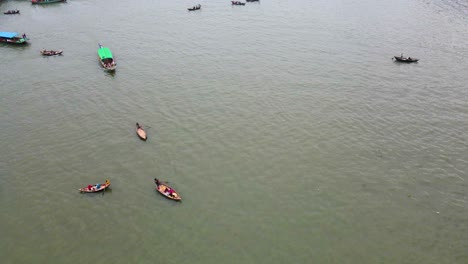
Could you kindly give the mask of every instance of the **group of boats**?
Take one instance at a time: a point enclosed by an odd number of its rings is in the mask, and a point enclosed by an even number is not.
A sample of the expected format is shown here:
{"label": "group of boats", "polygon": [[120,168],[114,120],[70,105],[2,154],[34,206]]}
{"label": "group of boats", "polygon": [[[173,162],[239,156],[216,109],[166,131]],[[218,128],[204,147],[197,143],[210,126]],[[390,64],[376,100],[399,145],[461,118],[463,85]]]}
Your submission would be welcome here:
{"label": "group of boats", "polygon": [[[165,197],[172,200],[177,201],[181,201],[182,199],[178,192],[170,186],[169,186],[167,182],[163,182],[156,178],[155,177],[154,182],[156,185],[156,191]],[[95,185],[89,184],[88,186],[78,189],[82,193],[94,193],[104,191],[110,186],[110,182],[111,181],[107,180],[103,183],[93,184]],[[141,140],[146,141],[147,139],[147,135],[145,129],[137,121],[136,126],[136,134]]]}
{"label": "group of boats", "polygon": [[[199,4],[196,5],[192,7],[188,8],[188,11],[192,11],[199,10],[201,9],[201,5]],[[238,1],[231,1],[232,5],[245,5],[246,3]],[[258,2],[261,0],[246,0],[246,2]]]}
{"label": "group of boats", "polygon": [[[182,199],[178,192],[173,188],[169,186],[167,182],[163,182],[156,178],[155,177],[154,182],[156,185],[156,191],[165,197],[171,200],[177,201],[181,201]],[[78,189],[81,193],[95,193],[99,192],[104,191],[109,188],[111,183],[107,179],[104,183],[90,184],[85,187]]]}

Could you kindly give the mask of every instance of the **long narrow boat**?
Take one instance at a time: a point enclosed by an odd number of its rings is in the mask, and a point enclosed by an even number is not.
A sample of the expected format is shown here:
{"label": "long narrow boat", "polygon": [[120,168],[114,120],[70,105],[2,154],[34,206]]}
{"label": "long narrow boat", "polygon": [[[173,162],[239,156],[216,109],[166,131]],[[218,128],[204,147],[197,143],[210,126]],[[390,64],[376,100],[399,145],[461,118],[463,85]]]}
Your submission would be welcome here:
{"label": "long narrow boat", "polygon": [[60,55],[64,52],[61,50],[57,51],[53,50],[41,50],[40,53],[45,56],[49,56]]}
{"label": "long narrow boat", "polygon": [[141,140],[145,141],[147,140],[147,136],[145,131],[142,126],[139,125],[139,123],[136,123],[136,132],[138,136]]}
{"label": "long narrow boat", "polygon": [[417,62],[420,60],[416,58],[407,57],[403,57],[403,55],[399,56],[394,56],[393,60],[394,58],[396,61],[408,63]]}
{"label": "long narrow boat", "polygon": [[114,71],[116,68],[116,64],[113,58],[112,52],[111,52],[109,48],[105,47],[103,47],[100,43],[99,45],[98,54],[101,65],[107,70],[110,71]]}
{"label": "long narrow boat", "polygon": [[27,40],[29,40],[26,36],[26,34],[23,34],[22,37],[19,33],[15,32],[0,32],[0,42],[10,43],[17,44],[23,44],[27,42]]}
{"label": "long narrow boat", "polygon": [[201,5],[199,3],[198,5],[191,7],[193,8],[188,8],[188,11],[193,11],[201,9]]}
{"label": "long narrow boat", "polygon": [[105,183],[92,185],[88,185],[87,187],[81,188],[79,190],[80,192],[91,193],[98,192],[102,191],[106,189],[110,186],[110,181],[108,180],[106,180]]}
{"label": "long narrow boat", "polygon": [[66,2],[66,0],[31,0],[31,3],[34,4],[46,4],[55,3],[62,2]]}
{"label": "long narrow boat", "polygon": [[180,201],[182,200],[180,196],[175,190],[165,183],[162,182],[155,178],[154,181],[156,185],[156,190],[162,195],[169,199],[176,201]]}
{"label": "long narrow boat", "polygon": [[18,14],[21,12],[18,10],[9,10],[3,13],[6,15],[14,14]]}

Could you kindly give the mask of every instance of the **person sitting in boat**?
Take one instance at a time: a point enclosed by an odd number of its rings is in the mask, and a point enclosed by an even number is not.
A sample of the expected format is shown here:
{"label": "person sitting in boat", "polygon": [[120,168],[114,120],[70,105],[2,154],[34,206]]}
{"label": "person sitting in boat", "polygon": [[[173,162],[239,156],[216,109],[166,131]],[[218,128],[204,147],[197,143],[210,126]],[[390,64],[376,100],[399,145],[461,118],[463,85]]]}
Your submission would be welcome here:
{"label": "person sitting in boat", "polygon": [[93,186],[92,185],[88,185],[87,188],[89,191],[91,190]]}
{"label": "person sitting in boat", "polygon": [[102,185],[98,183],[97,185],[96,183],[96,189],[99,189],[101,186]]}
{"label": "person sitting in boat", "polygon": [[407,61],[408,60],[412,60],[411,57],[408,57]]}
{"label": "person sitting in boat", "polygon": [[105,182],[106,185],[109,185],[110,183],[109,179],[108,181],[107,179]]}

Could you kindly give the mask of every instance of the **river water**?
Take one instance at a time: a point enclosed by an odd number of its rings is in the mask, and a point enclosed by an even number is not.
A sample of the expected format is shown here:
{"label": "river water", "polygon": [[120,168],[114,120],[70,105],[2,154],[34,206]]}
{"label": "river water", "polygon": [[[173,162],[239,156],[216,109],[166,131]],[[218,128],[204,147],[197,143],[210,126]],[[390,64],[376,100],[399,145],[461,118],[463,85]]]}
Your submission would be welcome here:
{"label": "river water", "polygon": [[[137,1],[71,0],[65,3],[32,6],[30,1],[1,1],[0,10],[20,9],[21,15],[0,16],[0,31],[26,32],[31,42],[24,46],[0,45],[0,237],[0,263],[241,263],[435,263],[468,263],[468,133],[467,81],[468,5],[467,0],[361,0],[272,0],[232,7],[229,1],[143,0]],[[98,42],[112,49],[118,66],[114,75],[104,72],[97,59]],[[180,204],[166,199],[153,190],[155,176],[170,183],[184,198]],[[79,194],[78,188],[110,179],[111,189],[102,194]],[[400,64],[390,59],[400,53],[421,59],[417,64]],[[135,136],[135,121],[146,126],[149,138],[145,143]],[[40,49],[64,49],[63,56],[41,57]],[[189,13],[186,8],[201,3],[202,10]]]}

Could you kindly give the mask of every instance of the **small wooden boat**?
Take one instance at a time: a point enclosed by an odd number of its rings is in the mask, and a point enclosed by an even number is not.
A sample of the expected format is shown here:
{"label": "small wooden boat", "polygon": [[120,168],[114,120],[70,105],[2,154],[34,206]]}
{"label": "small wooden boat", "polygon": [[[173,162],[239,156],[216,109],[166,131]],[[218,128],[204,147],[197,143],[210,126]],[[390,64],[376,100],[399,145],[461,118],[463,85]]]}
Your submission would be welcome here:
{"label": "small wooden boat", "polygon": [[60,55],[64,52],[61,50],[57,51],[51,50],[41,50],[40,53],[45,56],[49,56]]}
{"label": "small wooden boat", "polygon": [[99,45],[98,54],[101,65],[107,70],[110,71],[114,71],[116,68],[116,64],[113,58],[112,52],[111,52],[109,48],[105,47],[104,48],[101,44],[97,44]]}
{"label": "small wooden boat", "polygon": [[6,12],[3,13],[7,15],[12,14],[18,14],[21,12],[18,10],[9,10]]}
{"label": "small wooden boat", "polygon": [[62,2],[66,2],[66,0],[31,0],[31,3],[34,4],[46,4],[55,3]]}
{"label": "small wooden boat", "polygon": [[246,4],[239,1],[231,1],[232,3],[232,5],[244,5]]}
{"label": "small wooden boat", "polygon": [[259,2],[259,0],[246,0],[246,2]]}
{"label": "small wooden boat", "polygon": [[165,183],[161,182],[156,178],[154,179],[156,186],[156,190],[161,194],[167,198],[173,200],[177,201],[181,201],[182,200],[179,194],[171,187]]}
{"label": "small wooden boat", "polygon": [[26,34],[23,34],[22,37],[19,33],[15,32],[0,32],[0,42],[3,42],[17,44],[24,44],[29,40],[26,36]]}
{"label": "small wooden boat", "polygon": [[136,132],[139,138],[143,140],[144,141],[148,140],[147,139],[147,136],[145,131],[142,126],[139,125],[139,123],[136,123]]}
{"label": "small wooden boat", "polygon": [[193,11],[201,9],[201,5],[199,3],[198,5],[191,7],[193,8],[188,8],[188,11]]}
{"label": "small wooden boat", "polygon": [[410,63],[419,61],[419,59],[408,57],[403,57],[403,54],[400,55],[402,56],[393,56],[395,57],[391,59],[395,59],[397,61],[401,62]]}
{"label": "small wooden boat", "polygon": [[110,181],[108,180],[106,180],[105,183],[92,185],[88,185],[87,187],[81,188],[79,190],[80,192],[91,193],[98,192],[102,191],[106,189],[110,186]]}

